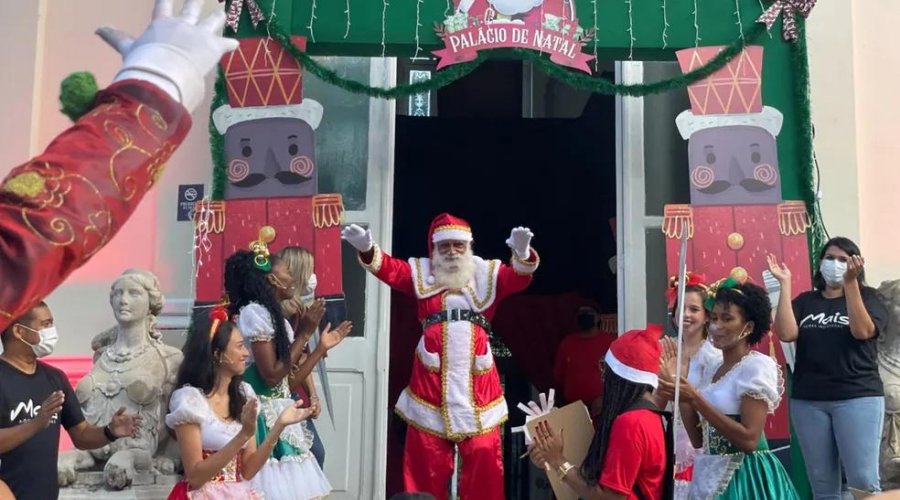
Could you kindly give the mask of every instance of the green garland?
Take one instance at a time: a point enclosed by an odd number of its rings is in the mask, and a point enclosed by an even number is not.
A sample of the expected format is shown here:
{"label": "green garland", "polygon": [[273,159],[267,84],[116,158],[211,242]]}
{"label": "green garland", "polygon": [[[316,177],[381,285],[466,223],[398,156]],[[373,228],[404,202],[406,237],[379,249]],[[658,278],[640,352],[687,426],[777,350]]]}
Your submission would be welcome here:
{"label": "green garland", "polygon": [[815,190],[813,133],[811,111],[809,69],[805,24],[802,20],[798,25],[798,40],[791,44],[791,56],[793,65],[795,69],[794,78],[794,96],[796,107],[796,121],[797,125],[795,133],[798,141],[798,160],[803,201],[805,202],[811,225],[808,232],[809,246],[811,256],[810,263],[818,262],[818,255],[827,238],[825,228]]}
{"label": "green garland", "polygon": [[211,200],[224,200],[224,192],[227,180],[227,163],[224,145],[224,136],[218,132],[213,119],[213,114],[216,109],[228,103],[227,94],[226,83],[222,66],[218,65],[217,77],[214,86],[214,91],[210,108],[209,124],[208,127],[210,137],[211,157],[213,166],[212,179],[212,187]]}
{"label": "green garland", "polygon": [[[568,69],[551,62],[547,56],[538,52],[522,49],[512,49],[513,53],[534,63],[549,75],[579,89],[609,95],[646,96],[684,87],[704,79],[725,66],[748,45],[756,41],[767,30],[764,24],[754,23],[753,27],[733,42],[706,64],[694,70],[663,81],[641,84],[616,84],[604,78],[595,77]],[[390,88],[376,87],[341,77],[336,71],[321,64],[293,44],[289,33],[280,26],[278,22],[265,20],[256,27],[257,33],[263,37],[271,35],[293,56],[304,69],[321,80],[350,92],[376,98],[394,99],[437,90],[469,74],[487,58],[483,53],[474,61],[452,66],[438,72],[429,80],[398,85]]]}
{"label": "green garland", "polygon": [[[667,80],[637,84],[617,84],[605,78],[584,74],[555,64],[544,54],[523,49],[513,49],[512,53],[533,63],[547,74],[575,88],[601,94],[640,97],[678,89],[704,79],[724,67],[747,46],[757,41],[767,28],[761,23],[754,23],[752,28],[721,51],[705,65]],[[488,58],[483,52],[473,61],[452,66],[437,73],[429,80],[398,85],[388,88],[372,86],[340,76],[336,71],[323,65],[293,44],[289,33],[277,21],[265,20],[255,29],[259,36],[270,36],[278,41],[305,70],[321,80],[350,92],[375,98],[394,99],[438,90],[469,74]],[[825,241],[825,230],[814,189],[812,128],[809,93],[809,72],[804,20],[799,21],[800,39],[791,46],[792,59],[795,68],[794,93],[797,116],[798,151],[802,194],[811,222],[809,237],[811,254],[816,255]],[[226,164],[222,137],[210,122],[210,140],[213,163],[213,181],[212,198],[222,200],[226,181]],[[211,112],[227,101],[223,71],[219,70]]]}
{"label": "green garland", "polygon": [[[610,95],[644,96],[681,88],[706,78],[726,65],[748,45],[757,40],[766,30],[763,24],[756,23],[750,30],[724,49],[705,65],[667,80],[643,84],[617,84],[605,78],[600,78],[567,69],[551,62],[548,57],[538,52],[514,48],[513,53],[534,63],[549,75],[579,89]],[[452,66],[436,73],[430,80],[398,85],[390,88],[376,87],[342,77],[334,70],[323,65],[294,45],[291,40],[291,36],[277,21],[263,20],[256,29],[259,36],[271,36],[294,57],[304,69],[321,80],[350,92],[375,98],[394,99],[437,90],[471,73],[488,57],[483,52],[473,61]],[[212,199],[217,200],[223,199],[226,180],[226,161],[224,156],[223,139],[210,120],[210,141],[213,166]],[[227,101],[223,72],[220,68],[215,86],[215,94],[209,115]]]}

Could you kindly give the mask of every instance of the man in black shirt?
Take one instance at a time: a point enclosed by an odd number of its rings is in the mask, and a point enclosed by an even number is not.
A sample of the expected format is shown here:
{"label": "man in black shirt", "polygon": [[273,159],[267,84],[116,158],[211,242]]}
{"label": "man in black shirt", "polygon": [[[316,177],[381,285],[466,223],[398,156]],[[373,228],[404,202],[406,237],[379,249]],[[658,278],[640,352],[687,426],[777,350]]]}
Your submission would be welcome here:
{"label": "man in black shirt", "polygon": [[92,449],[99,448],[118,438],[133,435],[140,422],[139,417],[124,415],[124,408],[120,409],[106,427],[100,428],[86,422],[74,392],[63,372],[36,359],[51,354],[57,338],[52,314],[48,306],[42,301],[23,316],[12,322],[2,334],[3,352],[0,356],[0,477],[19,499],[54,499],[58,498],[57,464],[60,430],[60,424],[66,429],[75,446],[80,449]]}

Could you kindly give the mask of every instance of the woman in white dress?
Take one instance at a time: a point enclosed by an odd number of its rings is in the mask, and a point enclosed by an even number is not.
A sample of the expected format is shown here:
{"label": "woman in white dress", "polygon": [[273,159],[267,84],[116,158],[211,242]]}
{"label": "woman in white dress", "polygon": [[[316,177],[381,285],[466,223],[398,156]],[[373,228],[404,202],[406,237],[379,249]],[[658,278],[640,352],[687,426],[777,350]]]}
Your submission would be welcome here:
{"label": "woman in white dress", "polygon": [[[688,381],[696,386],[707,376],[711,367],[714,371],[722,360],[722,353],[709,342],[708,335],[709,314],[704,305],[708,289],[703,275],[688,272],[686,276],[684,304],[682,354],[682,374],[686,376]],[[678,418],[675,429],[675,470],[674,499],[685,500],[689,498],[688,494],[693,474],[694,458],[701,450],[694,447],[684,426],[683,420]],[[670,307],[673,323],[677,322],[678,314],[677,292],[678,286],[677,277],[672,277],[666,293]],[[669,371],[674,372],[677,349],[676,340],[669,337],[664,337],[663,346],[666,357],[672,364]]]}
{"label": "woman in white dress", "polygon": [[[270,256],[261,233],[261,239],[252,245],[253,252],[239,251],[228,258],[225,265],[224,283],[229,302],[229,312],[238,315],[237,324],[246,341],[251,344],[251,363],[244,377],[259,397],[261,410],[256,431],[257,442],[261,443],[266,439],[279,413],[285,408],[295,404],[290,393],[288,380],[293,368],[295,378],[302,379],[309,375],[318,360],[347,336],[352,326],[348,321],[331,330],[329,324],[322,329],[319,343],[301,364],[300,360],[307,342],[324,314],[324,301],[318,300],[311,305],[299,323],[300,331],[296,338],[291,327],[284,318],[279,301],[292,297],[295,290],[286,266],[274,256]],[[324,497],[330,492],[331,487],[324,473],[311,453],[312,437],[304,422],[286,427],[275,447],[267,464],[253,480],[254,487],[264,492],[268,500],[306,500]]]}
{"label": "woman in white dress", "polygon": [[258,401],[249,385],[241,381],[249,354],[240,333],[228,319],[227,311],[223,308],[215,308],[210,315],[212,323],[209,331],[195,330],[185,347],[184,353],[187,360],[181,366],[178,377],[178,389],[172,393],[165,424],[176,432],[186,479],[172,490],[169,500],[189,499],[230,500],[264,498],[248,483],[264,465],[284,428],[308,418],[310,410],[301,408],[301,403],[285,408],[278,417],[266,439],[257,447],[255,436],[257,421]]}
{"label": "woman in white dress", "polygon": [[[706,306],[710,311],[709,337],[714,346],[722,350],[723,360],[705,373],[696,389],[685,377],[681,382],[681,411],[688,434],[695,447],[703,447],[703,453],[695,456],[693,477],[688,498],[700,500],[722,499],[795,500],[798,496],[780,461],[770,452],[763,430],[767,415],[774,412],[781,400],[784,385],[779,367],[773,359],[752,349],[769,330],[771,323],[771,307],[766,291],[755,285],[739,280],[745,273],[736,274],[711,286]],[[674,391],[674,372],[667,372],[660,381],[660,392],[670,397]]]}

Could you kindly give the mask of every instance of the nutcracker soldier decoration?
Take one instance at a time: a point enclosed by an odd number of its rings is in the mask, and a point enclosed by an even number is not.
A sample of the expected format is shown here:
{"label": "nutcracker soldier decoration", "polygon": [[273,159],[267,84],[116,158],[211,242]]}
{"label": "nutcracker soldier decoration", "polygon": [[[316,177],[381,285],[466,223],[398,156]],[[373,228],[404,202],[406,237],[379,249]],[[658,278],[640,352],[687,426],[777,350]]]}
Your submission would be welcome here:
{"label": "nutcracker soldier decoration", "polygon": [[[793,276],[793,289],[798,293],[809,288],[810,279],[806,230],[809,224],[805,204],[799,201],[782,201],[776,138],[781,128],[782,114],[774,108],[762,105],[762,46],[749,46],[725,67],[688,88],[692,108],[681,113],[676,120],[679,131],[688,142],[691,205],[666,205],[663,227],[667,240],[667,266],[669,275],[677,275],[681,237],[686,233],[688,237],[687,269],[711,277],[726,277],[734,271],[747,274],[748,278],[763,287],[768,254],[772,254],[797,272]],[[705,64],[719,53],[722,47],[701,47],[679,51],[677,55],[682,71],[687,72]],[[767,435],[775,441],[790,439],[787,404],[782,404],[768,422]],[[784,364],[784,355],[770,336],[770,343],[760,343],[760,348]]]}
{"label": "nutcracker soldier decoration", "polygon": [[[226,79],[228,103],[213,111],[213,122],[219,132],[224,135],[227,183],[223,201],[201,202],[197,206],[195,223],[198,247],[197,302],[217,302],[222,296],[224,259],[256,238],[258,227],[273,226],[279,236],[270,247],[273,252],[284,246],[303,246],[314,254],[318,282],[315,295],[328,299],[329,321],[342,314],[343,299],[342,288],[340,230],[343,208],[340,194],[318,194],[318,167],[315,161],[315,130],[322,119],[323,107],[317,102],[302,96],[302,69],[294,58],[279,44],[263,38],[243,38],[237,50],[223,58],[221,63]],[[299,49],[305,49],[304,37],[291,37]]]}

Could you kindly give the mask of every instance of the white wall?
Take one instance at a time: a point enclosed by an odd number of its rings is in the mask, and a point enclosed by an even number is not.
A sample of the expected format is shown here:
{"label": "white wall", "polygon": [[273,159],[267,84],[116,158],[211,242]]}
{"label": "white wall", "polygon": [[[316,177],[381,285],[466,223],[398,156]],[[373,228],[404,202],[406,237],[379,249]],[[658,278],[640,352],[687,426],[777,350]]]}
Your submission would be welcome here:
{"label": "white wall", "polygon": [[900,278],[900,232],[896,231],[894,220],[900,212],[900,169],[896,164],[900,151],[897,119],[900,103],[896,82],[900,79],[900,53],[893,47],[895,34],[900,24],[900,3],[895,0],[831,0],[817,3],[809,22],[809,48],[814,121],[817,133],[816,148],[822,173],[823,215],[830,234],[850,237],[859,243],[866,261],[869,284],[876,285],[884,280]]}
{"label": "white wall", "polygon": [[[71,72],[85,70],[93,72],[102,88],[112,80],[122,59],[93,33],[100,25],[111,25],[138,36],[149,20],[154,0],[95,0],[63,1],[29,0],[24,2],[5,2],[0,24],[0,65],[13,78],[0,78],[0,95],[4,96],[8,119],[0,121],[0,174],[4,175],[14,166],[39,153],[70,122],[58,110],[59,82]],[[192,294],[190,249],[192,238],[190,222],[176,222],[177,184],[204,183],[211,179],[207,129],[209,101],[208,97],[194,114],[193,126],[187,139],[171,160],[161,180],[112,242],[48,298],[61,332],[58,354],[89,354],[89,338],[113,324],[107,300],[109,283],[128,267],[147,268],[158,274],[168,298],[190,298]],[[216,0],[205,0],[205,13],[222,7]],[[211,78],[206,88],[213,88]]]}

